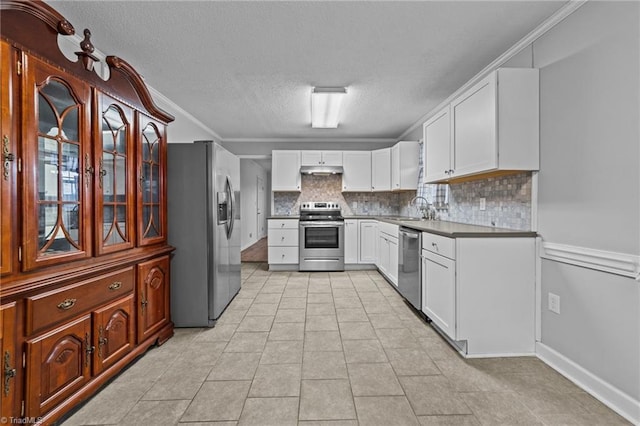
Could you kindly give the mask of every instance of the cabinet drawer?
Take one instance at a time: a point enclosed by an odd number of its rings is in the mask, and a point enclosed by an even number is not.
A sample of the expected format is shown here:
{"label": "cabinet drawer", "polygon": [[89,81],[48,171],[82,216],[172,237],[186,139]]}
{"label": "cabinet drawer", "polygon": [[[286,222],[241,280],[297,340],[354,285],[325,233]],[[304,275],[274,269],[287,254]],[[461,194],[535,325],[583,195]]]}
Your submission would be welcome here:
{"label": "cabinet drawer", "polygon": [[268,219],[268,229],[298,229],[298,219]]}
{"label": "cabinet drawer", "polygon": [[298,246],[299,243],[298,238],[298,229],[284,228],[286,229],[268,229],[268,244],[271,248],[271,246]]}
{"label": "cabinet drawer", "polygon": [[399,231],[399,227],[398,225],[385,222],[379,222],[378,224],[378,228],[379,232],[381,232],[393,237],[397,240],[398,239]]}
{"label": "cabinet drawer", "polygon": [[73,317],[112,299],[118,298],[131,292],[134,287],[134,268],[130,268],[107,274],[48,292],[27,298],[27,334],[31,334],[55,324]]}
{"label": "cabinet drawer", "polygon": [[268,264],[298,264],[299,260],[298,246],[292,247],[268,247]]}
{"label": "cabinet drawer", "polygon": [[424,232],[423,231],[422,238],[422,248],[431,252],[436,253],[451,259],[455,259],[455,239],[446,237],[440,235]]}

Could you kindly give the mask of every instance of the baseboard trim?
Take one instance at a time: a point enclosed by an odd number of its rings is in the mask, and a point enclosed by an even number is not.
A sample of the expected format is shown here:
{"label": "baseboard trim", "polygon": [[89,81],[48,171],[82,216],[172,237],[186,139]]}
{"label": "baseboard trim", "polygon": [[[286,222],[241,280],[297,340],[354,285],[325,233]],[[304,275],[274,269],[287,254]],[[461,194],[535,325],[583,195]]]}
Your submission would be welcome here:
{"label": "baseboard trim", "polygon": [[640,401],[636,401],[630,396],[595,375],[573,361],[548,346],[540,342],[536,342],[536,356],[551,367],[629,421],[633,424],[640,424]]}

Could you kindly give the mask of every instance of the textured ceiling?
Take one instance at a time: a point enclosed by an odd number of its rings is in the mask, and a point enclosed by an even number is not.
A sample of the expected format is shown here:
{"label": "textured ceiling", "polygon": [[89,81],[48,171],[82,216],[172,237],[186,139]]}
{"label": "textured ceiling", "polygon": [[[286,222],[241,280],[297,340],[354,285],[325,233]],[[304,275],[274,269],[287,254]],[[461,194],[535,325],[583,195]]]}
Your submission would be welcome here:
{"label": "textured ceiling", "polygon": [[[133,65],[149,84],[227,140],[292,140],[315,139],[364,140],[397,138],[449,95],[562,6],[566,1],[440,1],[384,2],[306,1],[286,2],[250,1],[48,1],[80,31],[87,26],[93,33],[92,42],[104,53],[119,56]],[[348,92],[339,129],[312,129],[310,125],[310,91],[313,86],[347,86]]]}

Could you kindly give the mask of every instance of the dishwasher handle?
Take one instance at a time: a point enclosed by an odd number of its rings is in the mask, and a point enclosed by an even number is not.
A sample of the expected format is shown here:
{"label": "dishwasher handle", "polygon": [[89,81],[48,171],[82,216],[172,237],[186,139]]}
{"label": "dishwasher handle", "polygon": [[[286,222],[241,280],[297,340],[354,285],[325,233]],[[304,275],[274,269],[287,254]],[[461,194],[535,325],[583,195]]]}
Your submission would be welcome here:
{"label": "dishwasher handle", "polygon": [[419,232],[417,233],[409,232],[402,230],[398,231],[404,236],[408,238],[415,239],[419,238],[420,237],[420,233]]}

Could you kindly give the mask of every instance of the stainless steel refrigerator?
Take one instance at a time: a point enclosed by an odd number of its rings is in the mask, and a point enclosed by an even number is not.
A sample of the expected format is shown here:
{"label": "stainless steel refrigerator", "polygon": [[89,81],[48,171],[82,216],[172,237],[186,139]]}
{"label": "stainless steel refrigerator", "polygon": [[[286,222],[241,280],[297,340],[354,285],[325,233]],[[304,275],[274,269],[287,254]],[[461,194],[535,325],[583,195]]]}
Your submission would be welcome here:
{"label": "stainless steel refrigerator", "polygon": [[213,141],[197,141],[189,144],[168,144],[167,190],[168,194],[168,233],[169,243],[176,248],[171,262],[171,315],[176,327],[189,327],[212,326],[239,290],[241,281],[239,188],[240,184],[240,159]]}

